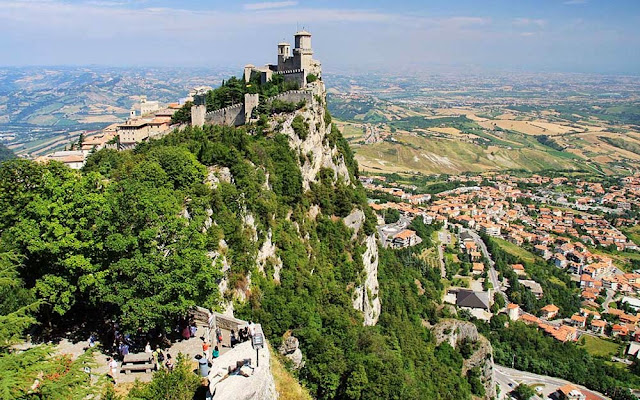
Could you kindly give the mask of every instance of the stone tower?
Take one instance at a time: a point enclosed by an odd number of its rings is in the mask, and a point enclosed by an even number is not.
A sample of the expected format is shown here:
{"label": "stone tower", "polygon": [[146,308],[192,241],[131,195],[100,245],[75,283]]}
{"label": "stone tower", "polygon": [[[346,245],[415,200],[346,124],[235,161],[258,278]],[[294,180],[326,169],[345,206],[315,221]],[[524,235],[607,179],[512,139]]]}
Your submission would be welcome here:
{"label": "stone tower", "polygon": [[291,58],[290,44],[285,42],[280,42],[278,45],[278,70],[286,70],[289,63],[290,65],[290,61],[288,62]]}
{"label": "stone tower", "polygon": [[206,94],[203,92],[197,92],[194,96],[194,100],[193,104],[191,108],[191,126],[197,126],[201,127],[205,124],[206,110]]}
{"label": "stone tower", "polygon": [[299,31],[294,35],[295,41],[295,47],[293,51],[294,63],[297,69],[307,70],[311,68],[312,62],[313,51],[311,45],[311,34],[306,31]]}

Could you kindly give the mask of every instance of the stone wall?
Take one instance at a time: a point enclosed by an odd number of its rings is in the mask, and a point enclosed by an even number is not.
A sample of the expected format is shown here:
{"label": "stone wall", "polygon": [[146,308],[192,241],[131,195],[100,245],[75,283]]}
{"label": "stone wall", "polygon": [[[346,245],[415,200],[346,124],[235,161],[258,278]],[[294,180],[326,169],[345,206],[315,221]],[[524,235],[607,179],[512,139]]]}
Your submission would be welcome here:
{"label": "stone wall", "polygon": [[244,104],[240,103],[235,105],[226,107],[224,108],[206,113],[205,120],[206,124],[219,125],[239,126],[245,123],[244,116],[245,118],[244,108]]}
{"label": "stone wall", "polygon": [[[202,119],[200,106],[192,106],[192,125],[197,126],[201,126],[205,123],[215,125],[241,126],[245,124],[250,120],[252,112],[259,104],[259,94],[245,94],[244,103],[242,103],[206,113]],[[297,103],[303,100],[308,104],[312,104],[313,96],[311,92],[303,90],[291,90],[269,98],[263,101],[269,103],[277,99],[286,102]]]}
{"label": "stone wall", "polygon": [[224,315],[220,313],[215,312],[211,313],[215,316],[216,326],[220,327],[221,329],[238,331],[238,329],[247,325],[247,321],[242,320]]}
{"label": "stone wall", "polygon": [[285,82],[294,82],[298,83],[299,87],[303,87],[306,83],[306,71],[301,69],[297,69],[295,70],[291,70],[275,72],[284,77]]}
{"label": "stone wall", "polygon": [[293,103],[297,103],[304,100],[307,105],[311,105],[313,100],[313,95],[310,91],[302,90],[291,90],[266,99],[266,102],[270,103],[275,100],[279,100],[285,102]]}

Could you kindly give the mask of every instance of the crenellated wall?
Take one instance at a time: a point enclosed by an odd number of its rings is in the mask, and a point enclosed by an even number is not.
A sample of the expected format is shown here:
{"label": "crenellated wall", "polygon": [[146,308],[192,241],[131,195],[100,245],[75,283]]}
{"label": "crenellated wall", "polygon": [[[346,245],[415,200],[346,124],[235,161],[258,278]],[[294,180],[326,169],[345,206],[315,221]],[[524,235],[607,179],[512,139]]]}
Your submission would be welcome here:
{"label": "crenellated wall", "polygon": [[226,107],[215,111],[207,112],[205,116],[205,123],[215,125],[220,125],[239,126],[244,124],[245,122],[244,104],[240,103],[235,105]]}
{"label": "crenellated wall", "polygon": [[284,77],[285,82],[296,82],[301,87],[306,84],[306,80],[307,72],[302,69],[294,69],[292,70],[278,71],[274,73]]}
{"label": "crenellated wall", "polygon": [[[245,94],[244,102],[206,113],[203,118],[197,107],[204,107],[202,106],[192,106],[192,125],[201,127],[204,123],[214,125],[240,126],[249,122],[252,112],[259,104],[259,94]],[[313,93],[305,90],[291,90],[269,98],[263,101],[269,103],[277,99],[283,101],[293,103],[297,103],[304,100],[307,104],[311,104],[313,97]]]}
{"label": "crenellated wall", "polygon": [[280,100],[285,102],[296,103],[302,101],[306,101],[307,105],[310,105],[313,99],[313,95],[311,92],[304,90],[292,90],[285,92],[269,98],[265,100],[268,104],[269,103],[275,100]]}

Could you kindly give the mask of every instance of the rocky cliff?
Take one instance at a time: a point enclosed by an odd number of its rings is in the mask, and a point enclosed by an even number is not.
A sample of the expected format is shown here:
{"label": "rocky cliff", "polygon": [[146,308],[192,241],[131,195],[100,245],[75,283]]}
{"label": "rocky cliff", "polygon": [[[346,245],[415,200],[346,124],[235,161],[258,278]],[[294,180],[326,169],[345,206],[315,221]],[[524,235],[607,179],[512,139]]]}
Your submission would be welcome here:
{"label": "rocky cliff", "polygon": [[[298,162],[302,175],[303,190],[308,192],[312,183],[317,181],[319,172],[323,169],[332,171],[334,181],[350,185],[355,184],[343,156],[335,144],[331,144],[328,139],[331,133],[331,125],[327,119],[325,107],[326,101],[325,87],[321,80],[307,85],[306,89],[312,93],[311,102],[295,112],[276,114],[269,119],[269,129],[286,135],[291,149],[299,155]],[[353,292],[353,307],[363,313],[364,325],[375,325],[379,317],[381,308],[377,275],[378,271],[378,249],[375,234],[367,236],[359,235],[365,220],[365,213],[359,209],[355,209],[343,221],[347,227],[353,230],[352,240],[366,246],[362,259],[363,268],[360,281],[355,285]],[[266,266],[270,265],[272,272],[271,278],[279,283],[283,263],[278,253],[278,248],[273,242],[273,233],[271,229],[260,232],[251,214],[244,214],[243,218],[245,227],[250,234],[253,242],[261,244],[256,257],[256,265],[259,272],[265,274]],[[231,298],[242,301],[246,300],[251,284],[233,288],[228,287],[230,268],[223,268],[224,276],[220,283],[221,293],[227,293],[226,299]],[[234,183],[234,179],[228,168],[220,167],[210,167],[206,183],[215,189],[220,182]],[[300,116],[308,127],[308,134],[303,138],[298,135],[293,126],[296,116]],[[221,245],[219,251],[211,254],[214,261],[227,265],[224,255],[225,248]],[[312,205],[306,216],[313,221],[323,210],[317,205]],[[232,315],[233,305],[232,301],[226,301],[224,305],[227,314]],[[264,190],[271,190],[268,173]],[[250,275],[245,279],[250,283],[251,279]]]}
{"label": "rocky cliff", "polygon": [[[346,183],[350,183],[349,172],[344,159],[335,146],[330,146],[327,139],[331,131],[331,124],[327,123],[325,116],[326,93],[323,81],[317,81],[306,86],[313,93],[312,102],[296,112],[276,116],[270,120],[271,128],[288,136],[290,147],[303,158],[304,162],[301,166],[304,190],[309,190],[311,182],[316,181],[317,175],[322,168],[327,168],[333,170],[335,179],[342,178]],[[299,114],[309,126],[309,135],[303,139],[296,134],[292,126],[293,120]]]}
{"label": "rocky cliff", "polygon": [[464,360],[462,373],[465,374],[470,370],[477,367],[480,369],[480,375],[486,391],[484,398],[488,400],[496,396],[496,385],[494,371],[493,350],[489,341],[483,336],[479,334],[475,325],[469,322],[451,319],[447,319],[436,324],[432,329],[437,345],[445,342],[449,343],[452,347],[456,348],[462,343],[466,341],[472,344],[474,350],[471,355]]}

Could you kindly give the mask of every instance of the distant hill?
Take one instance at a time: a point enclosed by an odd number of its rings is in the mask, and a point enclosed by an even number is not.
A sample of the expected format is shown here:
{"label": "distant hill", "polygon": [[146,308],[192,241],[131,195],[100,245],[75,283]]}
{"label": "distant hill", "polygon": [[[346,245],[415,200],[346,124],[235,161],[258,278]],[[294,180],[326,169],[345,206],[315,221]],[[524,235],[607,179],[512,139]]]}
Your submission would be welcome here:
{"label": "distant hill", "polygon": [[0,162],[2,162],[6,160],[11,159],[16,157],[12,150],[1,144],[0,145]]}
{"label": "distant hill", "polygon": [[625,173],[640,169],[640,130],[634,123],[637,114],[620,114],[614,119],[605,119],[598,107],[576,109],[574,114],[561,113],[555,108],[568,109],[550,105],[546,107],[512,109],[496,105],[455,107],[421,106],[363,96],[332,96],[328,107],[339,118],[338,124],[353,147],[361,169],[371,172],[390,173],[418,173],[428,174],[520,170],[532,172],[547,170],[585,170],[606,174]]}

